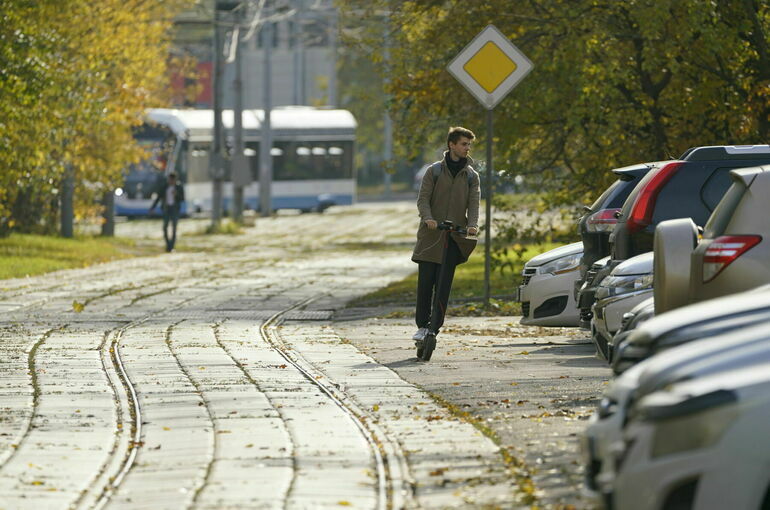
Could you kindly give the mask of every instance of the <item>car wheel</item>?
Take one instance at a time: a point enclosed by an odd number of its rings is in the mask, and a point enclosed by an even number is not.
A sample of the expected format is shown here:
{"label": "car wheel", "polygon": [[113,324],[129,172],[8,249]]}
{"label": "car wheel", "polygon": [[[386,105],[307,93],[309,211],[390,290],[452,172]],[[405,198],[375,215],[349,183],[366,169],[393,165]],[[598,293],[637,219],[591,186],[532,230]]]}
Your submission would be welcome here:
{"label": "car wheel", "polygon": [[689,217],[661,222],[656,228],[654,242],[653,283],[653,292],[656,315],[689,304],[689,289],[691,254],[697,243],[698,230],[695,224]]}

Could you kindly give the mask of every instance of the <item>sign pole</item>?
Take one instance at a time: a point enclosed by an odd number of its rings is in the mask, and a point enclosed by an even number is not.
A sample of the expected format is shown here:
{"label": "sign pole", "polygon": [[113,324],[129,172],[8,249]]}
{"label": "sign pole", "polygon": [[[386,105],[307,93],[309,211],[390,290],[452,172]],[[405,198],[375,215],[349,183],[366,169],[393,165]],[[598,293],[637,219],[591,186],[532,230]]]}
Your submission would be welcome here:
{"label": "sign pole", "polygon": [[484,286],[484,304],[489,306],[490,296],[490,274],[492,211],[491,209],[493,190],[492,182],[494,173],[492,156],[493,150],[493,109],[487,109],[486,122],[487,137],[486,152],[486,173],[485,194],[486,198],[485,203],[486,226],[485,231],[485,263]]}
{"label": "sign pole", "polygon": [[492,160],[493,132],[493,121],[492,110],[529,72],[533,66],[532,62],[491,23],[475,37],[448,65],[447,69],[487,110],[486,182],[484,194],[486,198],[485,259],[484,291],[484,305],[488,307],[490,300],[491,230],[492,226],[493,164]]}

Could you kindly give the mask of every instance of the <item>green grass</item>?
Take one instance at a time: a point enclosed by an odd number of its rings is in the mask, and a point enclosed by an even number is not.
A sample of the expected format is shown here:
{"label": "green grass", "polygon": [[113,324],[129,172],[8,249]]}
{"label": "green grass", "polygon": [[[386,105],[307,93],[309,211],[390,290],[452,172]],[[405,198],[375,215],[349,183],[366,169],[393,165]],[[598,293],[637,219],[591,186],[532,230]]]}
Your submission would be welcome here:
{"label": "green grass", "polygon": [[[470,300],[483,298],[484,276],[484,251],[483,246],[479,246],[474,252],[466,263],[457,267],[453,282],[450,300]],[[513,294],[515,288],[519,285],[521,278],[520,274],[525,262],[536,255],[560,246],[559,242],[529,245],[521,258],[511,254],[508,259],[513,263],[513,270],[503,273],[493,269],[490,275],[490,295],[507,296]],[[349,306],[371,306],[384,303],[397,303],[407,305],[412,305],[416,298],[417,274],[417,266],[415,263],[415,273],[397,282],[392,283],[386,287],[351,302]]]}
{"label": "green grass", "polygon": [[72,239],[26,234],[13,234],[6,238],[0,238],[0,279],[30,276],[63,269],[83,267],[102,262],[130,257],[149,253],[146,248],[140,248],[131,240],[119,238],[77,237]]}

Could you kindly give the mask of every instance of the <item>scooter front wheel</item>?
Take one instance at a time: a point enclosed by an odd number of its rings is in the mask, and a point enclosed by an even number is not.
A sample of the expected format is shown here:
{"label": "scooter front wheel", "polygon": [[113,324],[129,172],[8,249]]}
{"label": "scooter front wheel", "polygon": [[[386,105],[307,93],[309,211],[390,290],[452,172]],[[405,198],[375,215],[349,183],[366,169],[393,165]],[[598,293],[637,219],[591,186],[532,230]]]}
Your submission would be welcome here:
{"label": "scooter front wheel", "polygon": [[424,361],[429,361],[436,346],[436,336],[432,333],[428,333],[423,341],[422,347],[422,351],[421,356],[418,350],[418,357]]}

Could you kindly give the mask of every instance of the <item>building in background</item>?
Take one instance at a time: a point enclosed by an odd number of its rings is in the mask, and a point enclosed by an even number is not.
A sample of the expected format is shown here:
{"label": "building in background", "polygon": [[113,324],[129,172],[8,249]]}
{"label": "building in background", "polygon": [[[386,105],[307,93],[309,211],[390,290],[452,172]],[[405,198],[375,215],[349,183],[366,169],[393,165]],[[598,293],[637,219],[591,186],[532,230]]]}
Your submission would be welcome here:
{"label": "building in background", "polygon": [[[270,49],[272,68],[272,106],[290,105],[337,106],[337,11],[331,0],[267,0],[266,5],[283,14],[273,25],[273,35]],[[213,107],[213,16],[214,0],[202,0],[197,7],[181,14],[175,21],[176,29],[171,58],[172,106],[208,108]],[[262,108],[262,71],[265,52],[259,30],[255,30],[243,45],[244,109]],[[234,65],[225,64],[224,109],[232,108]],[[258,0],[243,0],[246,25],[252,20]],[[223,23],[233,25],[233,14],[222,14]],[[225,41],[232,41],[232,28],[224,27]],[[244,37],[249,32],[247,28],[239,32]]]}

